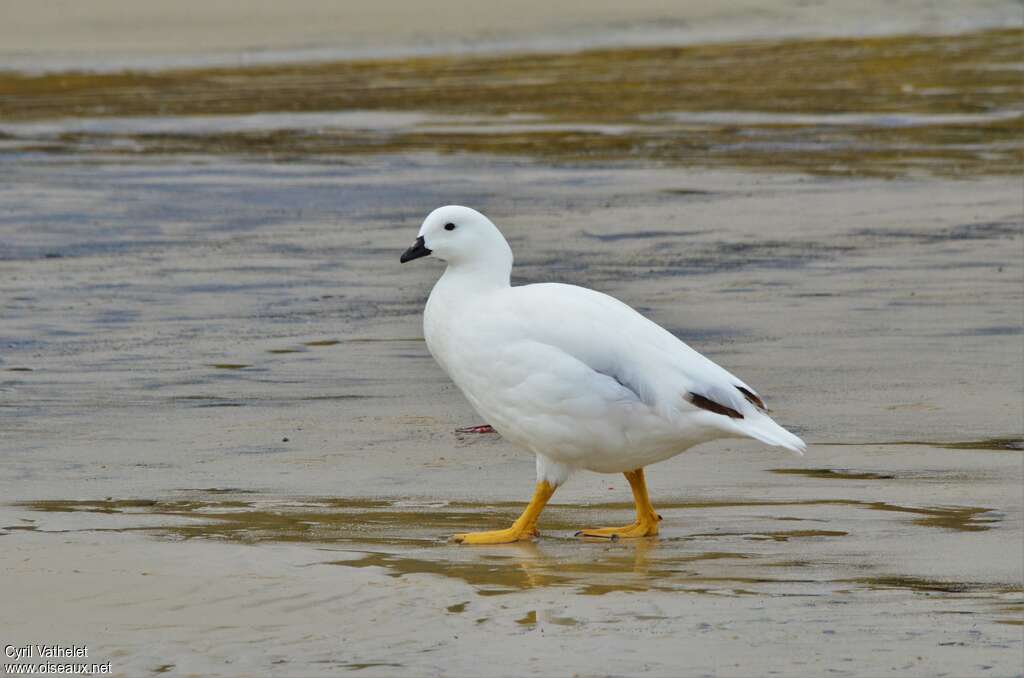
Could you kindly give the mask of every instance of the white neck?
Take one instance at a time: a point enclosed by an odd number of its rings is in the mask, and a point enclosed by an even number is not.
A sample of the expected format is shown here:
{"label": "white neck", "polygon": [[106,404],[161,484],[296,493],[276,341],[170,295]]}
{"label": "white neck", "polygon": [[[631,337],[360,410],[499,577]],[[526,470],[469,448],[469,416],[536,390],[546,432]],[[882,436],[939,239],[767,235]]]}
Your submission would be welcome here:
{"label": "white neck", "polygon": [[457,285],[464,295],[479,291],[488,291],[509,287],[513,260],[512,251],[502,239],[502,248],[495,247],[482,256],[479,252],[473,258],[449,260],[447,267],[438,284]]}

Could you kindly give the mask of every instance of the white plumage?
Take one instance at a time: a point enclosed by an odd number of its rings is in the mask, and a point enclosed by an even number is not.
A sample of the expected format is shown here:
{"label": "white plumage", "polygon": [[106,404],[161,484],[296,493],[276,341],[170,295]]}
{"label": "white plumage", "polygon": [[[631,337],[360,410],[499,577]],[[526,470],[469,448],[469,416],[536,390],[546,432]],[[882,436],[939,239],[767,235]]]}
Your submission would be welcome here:
{"label": "white plumage", "polygon": [[674,456],[699,443],[725,437],[747,437],[802,453],[804,442],[768,418],[754,389],[627,305],[607,295],[581,287],[555,283],[510,286],[513,255],[503,236],[485,216],[467,207],[449,206],[434,210],[423,223],[416,244],[403,255],[402,262],[432,253],[449,264],[429,296],[424,315],[424,334],[430,352],[483,418],[506,439],[537,454],[538,481],[556,488],[577,468],[606,473],[634,471]]}

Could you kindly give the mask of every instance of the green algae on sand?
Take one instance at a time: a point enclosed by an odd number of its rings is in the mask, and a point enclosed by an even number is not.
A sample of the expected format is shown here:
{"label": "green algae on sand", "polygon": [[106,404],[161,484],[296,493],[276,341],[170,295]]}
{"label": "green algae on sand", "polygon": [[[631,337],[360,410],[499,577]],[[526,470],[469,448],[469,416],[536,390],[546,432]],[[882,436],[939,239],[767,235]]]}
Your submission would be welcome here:
{"label": "green algae on sand", "polygon": [[654,162],[672,165],[741,167],[838,175],[891,177],[917,174],[955,176],[1017,173],[1024,156],[1024,85],[1017,70],[1024,59],[1024,30],[1007,29],[938,36],[898,36],[745,42],[678,47],[605,49],[571,53],[500,56],[460,56],[103,74],[73,72],[34,76],[0,71],[0,118],[12,122],[64,117],[249,115],[318,112],[420,112],[435,116],[427,123],[363,129],[299,124],[265,129],[139,132],[67,130],[53,138],[15,138],[12,148],[60,153],[255,155],[283,160],[308,157],[420,152],[517,155],[557,162]]}

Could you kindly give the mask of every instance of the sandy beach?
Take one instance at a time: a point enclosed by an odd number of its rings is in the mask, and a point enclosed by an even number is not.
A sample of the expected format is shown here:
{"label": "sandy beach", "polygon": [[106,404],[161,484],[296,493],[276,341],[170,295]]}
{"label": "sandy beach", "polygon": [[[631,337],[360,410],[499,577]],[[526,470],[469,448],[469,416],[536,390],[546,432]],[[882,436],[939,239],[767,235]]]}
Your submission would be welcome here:
{"label": "sandy beach", "polygon": [[[0,573],[0,644],[85,644],[91,661],[110,662],[115,675],[604,676],[1019,676],[1024,636],[1024,223],[1019,172],[1021,85],[928,65],[942,53],[924,38],[881,38],[843,44],[858,64],[897,63],[907,89],[851,77],[831,105],[783,97],[780,77],[758,94],[747,79],[681,102],[668,95],[696,58],[721,69],[750,50],[751,22],[719,17],[738,43],[692,40],[680,54],[596,37],[572,96],[597,102],[643,67],[665,77],[617,107],[511,110],[518,96],[569,68],[557,53],[496,62],[472,53],[282,67],[292,50],[307,49],[306,27],[269,45],[240,30],[224,39],[232,59],[257,42],[280,57],[267,69],[213,68],[203,36],[182,58],[203,68],[133,74],[0,73]],[[811,444],[804,458],[741,440],[708,444],[648,470],[652,499],[664,519],[659,538],[611,542],[576,539],[579,527],[625,521],[633,508],[623,478],[582,473],[559,490],[532,543],[470,548],[447,543],[450,533],[502,526],[516,515],[533,485],[534,460],[494,435],[455,433],[457,427],[483,423],[428,355],[419,318],[441,263],[397,264],[425,213],[445,202],[477,206],[503,229],[516,253],[515,283],[555,280],[593,287],[620,297],[758,388],[778,420]],[[1005,73],[1020,63],[1013,32],[993,31],[979,19],[946,42],[971,73]],[[465,101],[429,104],[424,92],[460,72],[463,92],[478,92],[504,68],[492,110],[473,111]],[[786,69],[837,49],[822,23],[792,42],[768,44]],[[404,98],[375,85],[358,106],[316,98],[324,83],[379,82],[400,72]],[[157,44],[147,52],[116,43],[98,61],[166,59],[177,47]],[[39,64],[58,65],[66,50],[7,42],[0,41]],[[841,65],[824,59],[807,82],[838,82]],[[6,2],[22,22],[42,21],[47,10]],[[594,25],[618,22],[613,3],[596,3]],[[629,20],[641,26],[657,17],[654,3],[640,3]],[[907,26],[926,34],[920,16],[906,10]],[[83,32],[80,56],[100,52]],[[274,91],[284,81],[298,109]],[[629,50],[634,69],[615,69]],[[978,5],[995,16],[1010,5]],[[925,79],[945,89],[922,95]],[[782,2],[765,15],[797,11]],[[380,18],[381,34],[402,37]],[[180,108],[147,110],[153,100]]]}

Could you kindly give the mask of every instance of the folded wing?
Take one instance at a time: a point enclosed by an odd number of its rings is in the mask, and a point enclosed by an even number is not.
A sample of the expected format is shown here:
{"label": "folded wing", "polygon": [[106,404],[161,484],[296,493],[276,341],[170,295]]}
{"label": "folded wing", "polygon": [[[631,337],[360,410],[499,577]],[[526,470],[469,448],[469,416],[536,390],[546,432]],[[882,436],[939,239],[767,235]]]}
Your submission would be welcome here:
{"label": "folded wing", "polygon": [[729,435],[751,437],[770,445],[784,447],[798,453],[805,449],[804,442],[778,425],[769,417],[763,400],[753,388],[622,302],[593,290],[562,284],[538,284],[511,288],[514,312],[506,315],[511,320],[500,330],[506,338],[520,334],[521,338],[563,351],[595,372],[612,380],[666,421],[691,422],[695,412],[708,413],[701,420]]}

